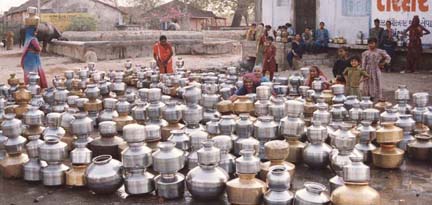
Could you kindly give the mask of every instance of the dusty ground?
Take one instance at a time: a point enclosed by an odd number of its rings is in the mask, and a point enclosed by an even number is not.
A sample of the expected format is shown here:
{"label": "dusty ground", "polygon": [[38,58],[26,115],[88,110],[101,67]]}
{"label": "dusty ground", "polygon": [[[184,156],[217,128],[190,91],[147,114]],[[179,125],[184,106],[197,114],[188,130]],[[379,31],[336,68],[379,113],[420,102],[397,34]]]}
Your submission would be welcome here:
{"label": "dusty ground", "polygon": [[[153,195],[128,197],[122,188],[115,194],[104,196],[94,195],[84,188],[79,189],[66,187],[49,188],[38,184],[30,184],[20,180],[6,180],[0,177],[0,204],[30,204],[34,203],[47,204],[165,204],[227,204],[225,197],[219,201],[205,202],[198,202],[191,199],[188,193],[184,199],[168,202],[159,199]],[[372,168],[371,175],[371,185],[381,193],[383,205],[404,205],[408,204],[427,205],[432,202],[432,185],[431,181],[432,175],[430,162],[414,162],[408,159],[398,170],[385,170]],[[392,99],[394,91],[399,84],[407,84],[411,92],[426,91],[432,93],[432,75],[428,73],[410,74],[384,73],[385,96]],[[333,175],[330,170],[312,170],[299,165],[294,178],[292,191],[300,189],[305,181],[314,181],[322,183],[329,187],[328,181]],[[225,56],[184,56],[187,65],[194,68],[218,67],[230,65],[238,61],[240,57],[229,55]],[[20,52],[16,50],[11,52],[0,51],[0,83],[6,82],[10,73],[16,73],[22,78],[22,72],[19,65],[20,59]],[[42,60],[49,79],[56,75],[61,75],[64,71],[85,65],[67,58],[43,55]],[[123,61],[119,60],[98,62],[97,68],[102,70],[115,69],[122,65]],[[149,58],[134,59],[134,63],[148,64]],[[323,68],[327,75],[331,76],[330,68]],[[284,71],[283,75],[288,74]]]}

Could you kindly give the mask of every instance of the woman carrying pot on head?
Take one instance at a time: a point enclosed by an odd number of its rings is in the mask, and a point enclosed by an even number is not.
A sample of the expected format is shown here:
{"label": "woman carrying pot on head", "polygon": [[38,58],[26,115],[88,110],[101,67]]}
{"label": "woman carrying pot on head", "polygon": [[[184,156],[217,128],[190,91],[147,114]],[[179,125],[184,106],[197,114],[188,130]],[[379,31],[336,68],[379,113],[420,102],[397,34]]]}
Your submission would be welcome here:
{"label": "woman carrying pot on head", "polygon": [[311,66],[310,69],[309,75],[305,81],[305,85],[311,87],[312,87],[312,83],[315,79],[316,78],[320,78],[323,83],[323,88],[325,89],[329,89],[330,85],[327,78],[323,72],[316,66]]}
{"label": "woman carrying pot on head", "polygon": [[243,96],[252,93],[256,93],[256,89],[261,83],[261,79],[257,78],[255,73],[248,73],[243,76],[243,86],[238,89],[235,93],[235,94],[230,97],[231,102],[236,100],[238,96]]}
{"label": "woman carrying pot on head", "polygon": [[41,89],[47,88],[48,86],[47,80],[43,69],[40,57],[41,48],[38,41],[36,37],[38,24],[39,24],[39,18],[36,14],[37,8],[33,7],[29,7],[27,10],[30,16],[25,19],[26,30],[25,28],[25,40],[24,49],[21,60],[21,65],[23,69],[24,73],[24,78],[25,84],[28,84],[28,76],[31,71],[38,74],[40,78],[39,82]]}

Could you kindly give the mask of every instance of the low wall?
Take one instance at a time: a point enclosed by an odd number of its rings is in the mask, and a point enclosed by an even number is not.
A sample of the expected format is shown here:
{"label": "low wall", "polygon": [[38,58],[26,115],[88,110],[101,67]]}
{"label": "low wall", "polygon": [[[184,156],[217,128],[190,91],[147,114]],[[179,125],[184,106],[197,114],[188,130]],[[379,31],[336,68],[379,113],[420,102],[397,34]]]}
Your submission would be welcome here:
{"label": "low wall", "polygon": [[[123,41],[54,41],[48,46],[48,51],[55,54],[68,57],[85,62],[95,62],[99,60],[107,60],[131,58],[146,57],[150,57],[153,55],[152,50],[155,41],[151,40],[125,40]],[[173,45],[175,55],[209,55],[232,54],[240,54],[241,48],[240,43],[231,40],[217,41],[204,41],[201,39],[187,39],[181,40],[177,39],[169,42]]]}

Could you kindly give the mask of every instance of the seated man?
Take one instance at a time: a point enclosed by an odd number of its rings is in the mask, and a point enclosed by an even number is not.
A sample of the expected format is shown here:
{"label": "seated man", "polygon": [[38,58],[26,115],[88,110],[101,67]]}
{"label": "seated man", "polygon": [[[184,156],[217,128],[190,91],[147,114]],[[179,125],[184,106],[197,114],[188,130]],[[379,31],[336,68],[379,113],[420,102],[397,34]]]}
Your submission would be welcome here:
{"label": "seated man", "polygon": [[323,52],[328,46],[329,38],[329,34],[328,30],[323,27],[325,27],[325,23],[324,22],[320,22],[320,28],[315,31],[315,40],[314,47],[315,52]]}

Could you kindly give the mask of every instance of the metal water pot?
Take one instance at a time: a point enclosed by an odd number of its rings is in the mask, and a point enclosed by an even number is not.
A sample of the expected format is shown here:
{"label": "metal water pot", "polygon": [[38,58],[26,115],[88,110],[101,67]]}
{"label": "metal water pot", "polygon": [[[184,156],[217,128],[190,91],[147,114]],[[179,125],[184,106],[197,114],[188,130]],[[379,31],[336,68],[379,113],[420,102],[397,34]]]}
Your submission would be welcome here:
{"label": "metal water pot", "polygon": [[269,190],[264,195],[264,203],[269,205],[286,204],[292,204],[293,199],[295,194],[289,191],[291,180],[291,178],[288,172],[286,167],[282,165],[278,165],[270,168],[270,170],[267,175],[267,179]]}
{"label": "metal water pot", "polygon": [[331,115],[329,111],[328,113],[328,108],[325,106],[319,106],[317,110],[313,112],[313,121],[318,121],[324,126],[326,126],[330,124],[331,120]]}
{"label": "metal water pot", "polygon": [[256,89],[256,94],[257,100],[268,100],[270,98],[271,94],[271,88],[267,86],[258,86]]}
{"label": "metal water pot", "polygon": [[360,104],[360,108],[364,110],[364,109],[373,108],[373,102],[371,101],[371,97],[369,96],[363,96],[359,104]]}
{"label": "metal water pot", "polygon": [[196,125],[200,123],[200,122],[203,118],[203,110],[201,106],[197,104],[189,104],[182,110],[183,120],[186,124],[187,125]]}
{"label": "metal water pot", "polygon": [[166,103],[166,107],[162,110],[162,113],[163,119],[167,120],[170,123],[175,123],[179,122],[182,118],[182,109],[178,104],[177,106],[177,102],[173,101],[169,101]]}
{"label": "metal water pot", "polygon": [[91,163],[92,155],[92,151],[91,151],[82,143],[76,143],[75,145],[75,149],[71,151],[70,156],[72,164],[89,164]]}
{"label": "metal water pot", "polygon": [[151,193],[155,189],[154,182],[154,175],[148,172],[146,172],[144,168],[140,168],[136,169],[133,169],[129,170],[124,173],[124,180],[125,192],[128,194],[133,195],[137,195]]}
{"label": "metal water pot", "polygon": [[55,136],[60,139],[61,138],[65,135],[65,130],[61,127],[60,126],[61,114],[59,113],[50,113],[46,115],[46,119],[48,127],[43,131],[43,137],[45,140],[47,136]]}
{"label": "metal water pot", "polygon": [[395,99],[396,101],[400,101],[404,100],[409,101],[410,99],[410,94],[409,90],[408,90],[406,85],[399,85],[397,90],[395,92]]}
{"label": "metal water pot", "polygon": [[219,166],[227,172],[229,176],[233,176],[235,172],[235,157],[229,152],[231,151],[233,147],[233,143],[231,137],[226,135],[219,135],[212,138],[214,142],[214,146],[219,149],[220,149],[220,157]]}
{"label": "metal water pot", "polygon": [[186,185],[193,198],[204,199],[208,200],[209,199],[217,199],[225,193],[226,182],[228,181],[229,177],[227,173],[221,168],[216,164],[212,164],[206,165],[201,163],[200,166],[193,169],[187,174],[186,179]]}
{"label": "metal water pot", "polygon": [[286,110],[287,114],[298,115],[300,115],[304,110],[304,104],[302,102],[295,100],[288,100],[286,103]]}
{"label": "metal water pot", "polygon": [[177,148],[186,152],[190,149],[190,139],[189,135],[186,134],[184,130],[172,130],[171,133],[170,138],[169,136],[168,141],[174,142],[176,147]]}
{"label": "metal water pot", "polygon": [[304,187],[305,185],[305,188],[298,190],[295,194],[294,201],[293,205],[329,205],[330,203],[330,198],[325,186],[321,184],[313,182],[305,182]]}
{"label": "metal water pot", "polygon": [[131,143],[128,143],[129,146],[121,153],[121,158],[123,165],[123,167],[128,169],[145,168],[151,166],[152,162],[152,155],[151,157],[152,150],[143,143],[145,142],[135,142]]}
{"label": "metal water pot", "polygon": [[219,128],[219,133],[223,135],[229,135],[233,134],[235,130],[236,124],[234,117],[231,115],[223,115],[220,120],[218,124]]}
{"label": "metal water pot", "polygon": [[198,161],[199,164],[202,165],[216,165],[220,162],[220,158],[221,154],[220,149],[215,147],[214,145],[214,141],[212,140],[207,140],[203,142],[203,147],[197,151]]}
{"label": "metal water pot", "polygon": [[184,167],[184,156],[183,151],[179,150],[180,149],[175,148],[175,143],[171,142],[163,142],[159,143],[159,148],[160,149],[152,154],[153,160],[153,169],[158,172],[163,173],[169,174],[176,173],[176,172]]}
{"label": "metal water pot", "polygon": [[285,99],[283,98],[272,98],[271,102],[272,102],[269,107],[269,114],[275,118],[273,119],[277,122],[278,122],[287,115],[287,107],[285,103]]}
{"label": "metal water pot", "polygon": [[82,112],[75,114],[75,119],[71,122],[71,126],[72,132],[76,135],[88,135],[93,132],[92,120],[89,118],[86,112]]}
{"label": "metal water pot", "polygon": [[235,132],[239,138],[247,138],[253,135],[253,123],[250,119],[250,118],[249,114],[241,114],[239,115],[239,119],[236,123],[235,130]]}
{"label": "metal water pot", "polygon": [[63,142],[59,141],[58,139],[52,138],[50,139],[45,140],[44,144],[40,145],[39,150],[39,156],[40,160],[46,161],[49,163],[55,163],[62,162],[68,155],[67,149],[67,145]]}
{"label": "metal water pot", "polygon": [[298,139],[299,138],[305,133],[305,122],[297,115],[289,114],[288,116],[282,119],[279,126],[280,132],[280,134],[286,138],[287,137],[293,137]]}
{"label": "metal water pot", "polygon": [[428,105],[429,99],[429,94],[426,92],[420,92],[418,93],[414,93],[413,96],[413,104],[414,102],[415,107],[426,107]]}
{"label": "metal water pot", "polygon": [[38,109],[38,107],[32,106],[31,105],[26,113],[24,113],[23,118],[24,123],[29,126],[41,126],[43,125],[44,117],[45,116],[43,112]]}
{"label": "metal water pot", "polygon": [[346,99],[343,104],[346,110],[350,110],[353,106],[355,104],[359,104],[360,102],[357,97],[358,96],[351,95],[349,96],[347,96]]}
{"label": "metal water pot", "polygon": [[198,104],[202,97],[202,93],[201,89],[198,86],[194,85],[190,85],[192,86],[187,86],[185,87],[185,91],[183,94],[183,99],[184,99],[186,104]]}
{"label": "metal water pot", "polygon": [[85,175],[87,186],[90,190],[98,194],[107,194],[112,193],[116,191],[121,187],[123,183],[121,162],[112,158],[110,155],[102,155],[96,157],[92,160],[92,164],[90,164],[86,170]]}
{"label": "metal water pot", "polygon": [[254,107],[256,116],[264,116],[269,115],[269,108],[271,104],[270,100],[258,100],[254,103]]}

